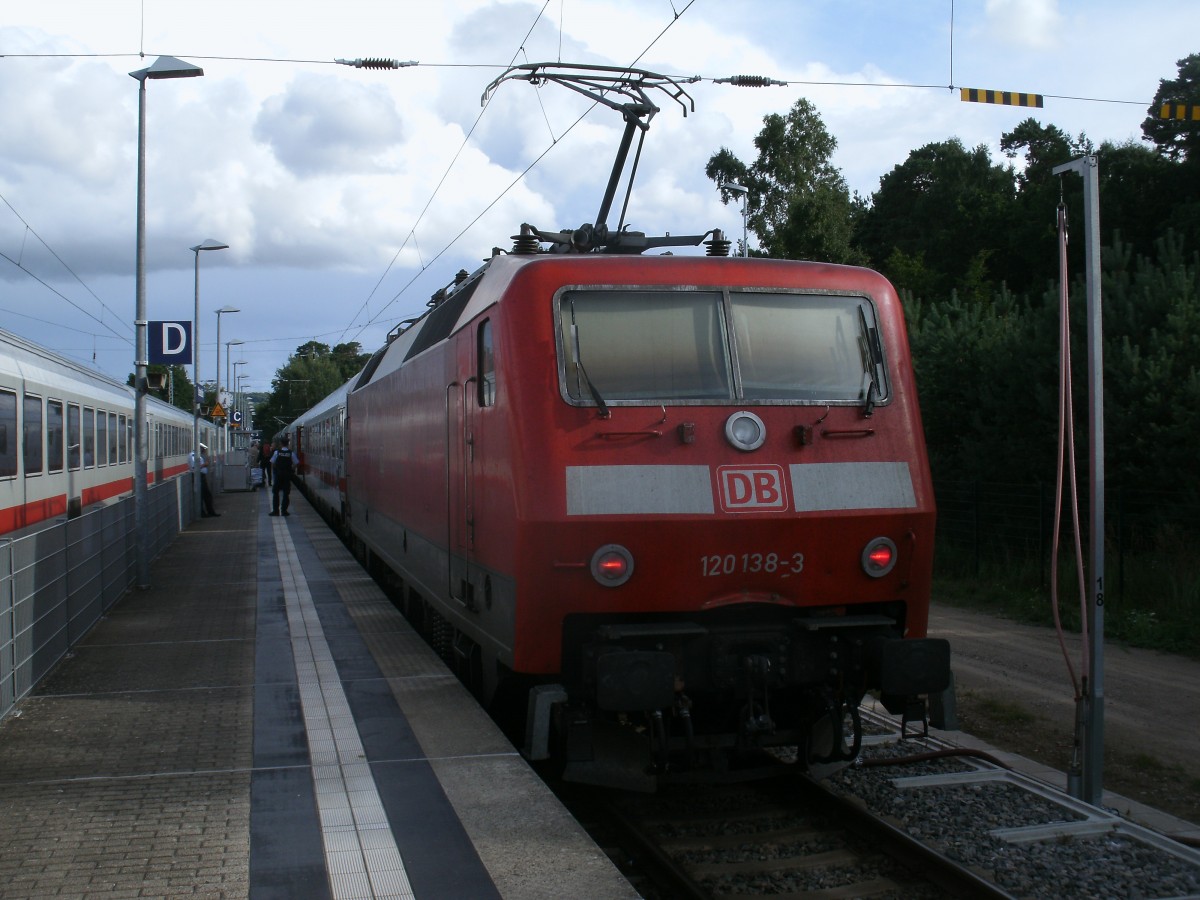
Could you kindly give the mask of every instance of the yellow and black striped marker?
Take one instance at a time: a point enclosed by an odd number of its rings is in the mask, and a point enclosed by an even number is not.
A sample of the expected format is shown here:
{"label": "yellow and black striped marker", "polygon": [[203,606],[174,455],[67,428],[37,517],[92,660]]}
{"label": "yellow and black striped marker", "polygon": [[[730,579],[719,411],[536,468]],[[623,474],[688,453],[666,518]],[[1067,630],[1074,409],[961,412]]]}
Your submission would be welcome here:
{"label": "yellow and black striped marker", "polygon": [[1042,108],[1043,104],[1043,95],[1036,94],[966,88],[960,88],[961,101],[971,102]]}
{"label": "yellow and black striped marker", "polygon": [[1160,106],[1159,118],[1192,121],[1200,121],[1200,104],[1164,103]]}

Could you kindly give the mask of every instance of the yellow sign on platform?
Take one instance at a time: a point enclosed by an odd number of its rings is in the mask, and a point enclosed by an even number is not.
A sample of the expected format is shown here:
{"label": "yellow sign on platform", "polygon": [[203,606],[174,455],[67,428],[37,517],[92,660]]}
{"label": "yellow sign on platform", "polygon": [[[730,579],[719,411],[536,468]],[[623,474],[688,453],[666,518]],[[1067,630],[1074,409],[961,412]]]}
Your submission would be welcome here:
{"label": "yellow sign on platform", "polygon": [[224,418],[226,413],[218,401],[213,407],[211,411],[211,418]]}

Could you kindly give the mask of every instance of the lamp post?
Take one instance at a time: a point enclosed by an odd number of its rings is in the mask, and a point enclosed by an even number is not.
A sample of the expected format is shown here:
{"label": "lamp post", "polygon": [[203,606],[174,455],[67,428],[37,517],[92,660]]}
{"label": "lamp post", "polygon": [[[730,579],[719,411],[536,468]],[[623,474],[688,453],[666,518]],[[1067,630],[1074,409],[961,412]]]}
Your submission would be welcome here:
{"label": "lamp post", "polygon": [[[199,255],[200,251],[228,249],[228,245],[212,239],[207,239],[201,243],[190,248],[194,253],[195,261],[195,294],[192,345],[193,349],[193,460],[199,460],[200,452],[200,436],[199,426],[201,397],[198,365],[199,361],[200,327],[199,311],[200,306],[199,271]],[[199,516],[201,508],[201,485],[197,461],[193,476],[193,517]]]}
{"label": "lamp post", "polygon": [[148,344],[145,290],[145,162],[146,80],[203,76],[202,68],[170,56],[161,56],[149,67],[128,74],[139,82],[136,212],[135,311],[135,376],[134,479],[134,510],[136,541],[136,575],[138,587],[149,587],[150,542],[147,481],[148,424],[146,420],[146,377],[148,362]]}
{"label": "lamp post", "polygon": [[747,223],[748,213],[748,205],[749,189],[742,185],[730,182],[724,185],[725,189],[735,195],[742,195],[742,201],[743,235],[742,248],[742,257],[748,257]]}
{"label": "lamp post", "polygon": [[[230,347],[234,345],[240,345],[244,342],[239,339],[232,339],[225,342],[226,354],[225,353],[226,369],[225,387],[227,394],[234,386],[230,374]],[[229,430],[230,418],[229,411],[227,410],[223,430],[225,448],[224,449],[227,453],[229,449]],[[232,407],[232,397],[229,405]]]}
{"label": "lamp post", "polygon": [[250,424],[247,407],[247,398],[246,387],[251,377],[247,374],[240,374],[236,376],[237,388],[237,407],[241,415],[241,428],[244,434],[250,431]]}
{"label": "lamp post", "polygon": [[[233,371],[233,379],[232,384],[234,391],[234,409],[240,410],[241,396],[241,388],[240,381],[244,376],[238,374],[238,366],[247,364],[247,360],[239,360],[232,363]],[[227,359],[228,357],[228,347],[227,349]]]}
{"label": "lamp post", "polygon": [[220,367],[220,350],[221,344],[220,337],[221,315],[227,313],[233,313],[240,312],[239,308],[227,305],[217,310],[216,309],[217,323],[216,362],[215,381],[216,385],[215,402],[220,404],[221,390]]}
{"label": "lamp post", "polygon": [[[231,339],[225,342],[226,350],[226,388],[233,386],[231,378],[230,369],[231,364],[230,359],[230,346],[241,345],[245,342],[238,339]],[[236,364],[244,364],[244,360]]]}

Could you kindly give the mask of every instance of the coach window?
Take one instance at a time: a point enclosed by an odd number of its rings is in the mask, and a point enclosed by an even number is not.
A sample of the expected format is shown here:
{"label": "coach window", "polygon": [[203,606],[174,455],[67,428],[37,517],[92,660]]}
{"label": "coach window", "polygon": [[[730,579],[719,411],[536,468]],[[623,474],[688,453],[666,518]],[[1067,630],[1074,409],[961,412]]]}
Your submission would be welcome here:
{"label": "coach window", "polygon": [[96,463],[95,456],[95,413],[93,408],[83,406],[83,456],[85,468],[94,468]]}
{"label": "coach window", "polygon": [[108,458],[110,464],[118,464],[118,440],[119,436],[117,418],[117,413],[108,413],[108,445],[109,449]]}
{"label": "coach window", "polygon": [[479,326],[477,354],[478,368],[478,402],[480,407],[490,407],[494,405],[496,400],[496,377],[492,330],[490,320],[486,320]]}
{"label": "coach window", "polygon": [[42,474],[44,465],[43,422],[42,398],[26,394],[23,400],[23,421],[22,425],[23,443],[24,469],[26,475]]}
{"label": "coach window", "polygon": [[47,426],[46,430],[47,440],[48,470],[53,473],[62,471],[64,462],[64,431],[63,402],[54,400],[47,400]]}
{"label": "coach window", "polygon": [[97,459],[97,465],[102,466],[106,465],[108,461],[107,456],[107,420],[105,411],[101,410],[97,410],[97,441],[96,445]]}
{"label": "coach window", "polygon": [[82,439],[80,407],[76,404],[70,404],[68,408],[67,435],[68,468],[72,470],[80,469]]}
{"label": "coach window", "polygon": [[17,473],[17,406],[15,393],[7,391],[0,391],[0,477],[14,477]]}

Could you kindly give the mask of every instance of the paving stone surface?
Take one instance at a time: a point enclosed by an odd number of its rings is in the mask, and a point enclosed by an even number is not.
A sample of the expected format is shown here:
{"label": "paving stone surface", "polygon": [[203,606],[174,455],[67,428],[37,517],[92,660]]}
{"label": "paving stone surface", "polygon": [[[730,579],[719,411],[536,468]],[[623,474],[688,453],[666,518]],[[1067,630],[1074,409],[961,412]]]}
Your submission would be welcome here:
{"label": "paving stone surface", "polygon": [[0,726],[0,898],[249,896],[250,810],[253,716],[258,494],[222,494],[218,498],[221,517],[201,520],[186,529],[151,567],[151,587],[128,592]]}

